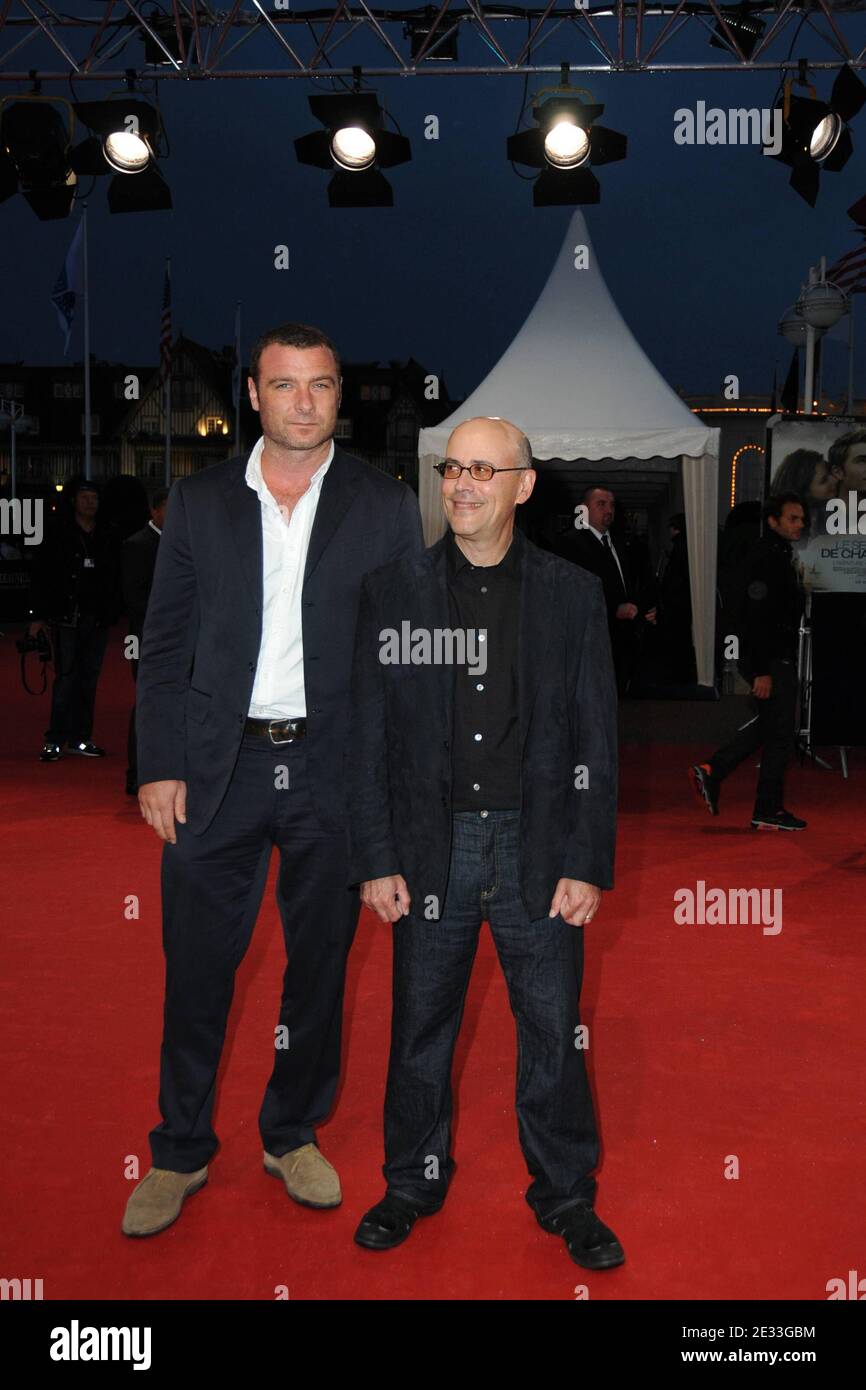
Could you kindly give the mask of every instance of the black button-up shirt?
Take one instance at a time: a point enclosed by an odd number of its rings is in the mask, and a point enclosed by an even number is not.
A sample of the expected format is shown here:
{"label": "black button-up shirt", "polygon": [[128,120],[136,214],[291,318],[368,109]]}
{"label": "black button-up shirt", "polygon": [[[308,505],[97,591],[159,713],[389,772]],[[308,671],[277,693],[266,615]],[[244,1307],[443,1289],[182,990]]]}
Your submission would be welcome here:
{"label": "black button-up shirt", "polygon": [[[450,620],[453,629],[476,632],[473,643],[467,646],[467,663],[455,666],[452,761],[452,810],[512,810],[520,806],[520,766],[518,684],[519,611],[521,572],[518,538],[513,538],[509,550],[497,566],[475,567],[459,549],[452,532],[448,534],[447,561]],[[470,669],[470,657],[474,657],[475,670]]]}

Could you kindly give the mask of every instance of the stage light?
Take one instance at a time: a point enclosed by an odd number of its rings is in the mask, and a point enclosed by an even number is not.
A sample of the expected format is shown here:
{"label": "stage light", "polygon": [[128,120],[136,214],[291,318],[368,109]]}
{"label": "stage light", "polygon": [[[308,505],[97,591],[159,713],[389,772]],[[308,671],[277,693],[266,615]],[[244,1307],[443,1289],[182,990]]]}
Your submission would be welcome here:
{"label": "stage light", "polygon": [[532,110],[537,127],[511,135],[507,141],[507,156],[512,162],[537,168],[542,171],[533,185],[533,206],[571,205],[597,203],[600,199],[600,185],[587,165],[598,165],[625,159],[627,143],[626,136],[595,124],[605,109],[603,105],[591,101],[591,93],[570,86],[568,79],[568,64],[563,64],[560,86],[537,93]]}
{"label": "stage light", "polygon": [[74,198],[77,181],[69,160],[69,130],[52,99],[34,95],[0,100],[0,200],[4,200],[19,190],[40,220],[54,220],[68,215]]}
{"label": "stage light", "polygon": [[559,119],[544,136],[544,152],[549,163],[558,168],[575,168],[584,163],[589,157],[590,146],[588,133],[572,120]]}
{"label": "stage light", "polygon": [[103,146],[105,158],[112,168],[121,173],[140,173],[147,167],[152,157],[151,152],[145,140],[140,136],[130,132],[118,131],[107,136]]}
{"label": "stage light", "polygon": [[[759,40],[765,32],[765,24],[757,16],[750,13],[748,5],[741,4],[729,9],[719,10],[744,57],[750,59]],[[719,19],[717,19],[714,26],[714,33],[710,40],[710,46],[736,53]]]}
{"label": "stage light", "polygon": [[295,139],[294,144],[298,162],[333,171],[333,176],[328,185],[328,200],[331,207],[393,206],[393,189],[380,171],[411,160],[411,146],[407,138],[385,128],[385,115],[374,92],[359,90],[360,70],[355,69],[356,91],[313,95],[308,98],[312,114],[325,127]]}
{"label": "stage light", "polygon": [[821,119],[815,127],[810,138],[810,155],[816,162],[821,162],[830,154],[837,143],[843,127],[840,117],[833,112]]}
{"label": "stage light", "polygon": [[159,110],[135,95],[96,102],[74,103],[76,117],[94,134],[74,148],[71,154],[72,167],[81,175],[113,175],[109,184],[107,198],[110,212],[117,213],[170,210],[172,206],[170,190],[158,170],[156,155],[163,130]]}
{"label": "stage light", "polygon": [[335,163],[349,171],[363,170],[372,167],[375,161],[377,151],[376,142],[366,130],[356,126],[348,126],[335,131],[331,141],[331,153]]}
{"label": "stage light", "polygon": [[[848,66],[843,67],[835,78],[829,102],[819,100],[809,82],[806,63],[801,61],[799,77],[786,79],[783,89],[783,105],[782,146],[779,152],[771,156],[791,168],[790,186],[813,207],[818,195],[820,169],[837,173],[846,165],[853,152],[853,142],[847,124],[866,103],[866,87]],[[810,93],[809,98],[792,94],[793,82],[806,87]]]}
{"label": "stage light", "polygon": [[[424,55],[423,61],[458,61],[458,33],[456,24],[449,29],[447,19],[440,24],[433,36],[432,42]],[[420,19],[414,17],[404,24],[404,34],[410,37],[410,48],[412,60],[416,59],[432,31],[437,11],[429,6]]]}
{"label": "stage light", "polygon": [[[95,134],[73,151],[73,164],[79,173],[106,174],[111,170],[121,173],[141,173],[152,164],[161,131],[160,113],[149,104],[131,96],[127,98],[113,98],[107,101],[74,103],[76,117]],[[96,158],[97,150],[102,159]]]}

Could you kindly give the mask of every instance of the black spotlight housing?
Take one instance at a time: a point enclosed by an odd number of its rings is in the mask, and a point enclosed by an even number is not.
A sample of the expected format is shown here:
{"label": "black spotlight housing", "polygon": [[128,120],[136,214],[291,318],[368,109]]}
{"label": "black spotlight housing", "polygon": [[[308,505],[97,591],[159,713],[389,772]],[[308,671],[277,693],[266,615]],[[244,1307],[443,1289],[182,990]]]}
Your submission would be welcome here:
{"label": "black spotlight housing", "polygon": [[49,98],[20,98],[2,106],[0,122],[0,202],[20,191],[40,220],[54,220],[67,216],[72,206],[77,182],[69,157],[69,133],[60,112]]}
{"label": "black spotlight housing", "polygon": [[[433,37],[430,47],[425,54],[423,61],[445,61],[456,62],[458,58],[458,32],[456,26],[451,26],[448,17],[444,16]],[[424,11],[419,12],[404,24],[404,34],[410,38],[411,59],[415,60],[433,30],[437,12],[435,8],[429,7]]]}
{"label": "black spotlight housing", "polygon": [[[765,32],[766,25],[756,14],[752,14],[747,3],[720,9],[728,29],[733,36],[741,52],[746,59],[750,59],[758,42]],[[714,32],[709,41],[710,46],[730,52],[736,52],[721,22],[717,19],[714,25]]]}
{"label": "black spotlight housing", "polygon": [[[625,135],[598,125],[597,121],[604,111],[604,105],[586,101],[567,85],[567,78],[563,85],[532,107],[536,128],[514,134],[507,139],[507,157],[513,162],[541,169],[542,173],[534,183],[533,206],[575,205],[600,202],[600,185],[588,167],[619,161],[626,157],[627,139]],[[572,151],[555,157],[546,146],[549,134],[564,123],[576,129]]]}
{"label": "black spotlight housing", "polygon": [[[841,68],[834,82],[829,102],[822,101],[813,96],[808,98],[791,94],[789,85],[786,90],[787,113],[783,122],[781,151],[771,157],[791,168],[790,185],[810,206],[815,206],[819,190],[820,171],[838,172],[846,165],[853,152],[853,141],[847,124],[866,105],[866,87],[848,66]],[[798,80],[805,84],[805,74]]]}
{"label": "black spotlight housing", "polygon": [[[329,205],[333,207],[393,206],[393,189],[380,171],[411,160],[411,146],[407,138],[385,128],[385,118],[375,93],[363,91],[312,95],[308,98],[312,114],[325,128],[297,138],[294,143],[297,158],[300,163],[335,171],[328,187]],[[372,143],[372,154],[366,163],[355,168],[342,165],[334,152],[335,138],[350,127],[366,134]]]}
{"label": "black spotlight housing", "polygon": [[[108,190],[108,202],[111,213],[168,210],[172,207],[170,189],[157,170],[155,156],[162,128],[159,112],[148,103],[132,96],[97,102],[82,102],[73,104],[76,116],[93,134],[74,148],[71,153],[72,168],[81,175],[112,175]],[[131,120],[147,151],[147,162],[141,169],[119,172],[109,161],[105,148],[109,136],[128,130]]]}

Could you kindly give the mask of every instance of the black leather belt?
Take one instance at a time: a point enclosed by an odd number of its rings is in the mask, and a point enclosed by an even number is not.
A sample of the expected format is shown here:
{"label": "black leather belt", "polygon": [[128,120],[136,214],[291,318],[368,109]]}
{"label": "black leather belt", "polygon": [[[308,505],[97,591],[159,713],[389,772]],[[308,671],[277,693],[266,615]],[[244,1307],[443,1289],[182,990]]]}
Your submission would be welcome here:
{"label": "black leather belt", "polygon": [[248,717],[245,722],[244,733],[270,738],[273,744],[280,745],[294,742],[306,736],[306,718],[265,719]]}

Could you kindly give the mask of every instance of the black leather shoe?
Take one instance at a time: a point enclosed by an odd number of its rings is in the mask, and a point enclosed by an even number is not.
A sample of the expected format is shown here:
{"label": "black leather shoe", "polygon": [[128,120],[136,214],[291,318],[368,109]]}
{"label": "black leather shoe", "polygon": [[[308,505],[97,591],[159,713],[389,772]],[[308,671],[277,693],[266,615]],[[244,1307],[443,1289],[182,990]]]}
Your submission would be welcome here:
{"label": "black leather shoe", "polygon": [[354,1242],[368,1249],[381,1250],[394,1248],[406,1240],[419,1216],[430,1215],[441,1209],[441,1203],[434,1207],[424,1207],[405,1198],[387,1194],[384,1198],[364,1215],[354,1235]]}
{"label": "black leather shoe", "polygon": [[555,1216],[542,1222],[543,1230],[563,1236],[572,1260],[581,1267],[593,1270],[601,1270],[621,1265],[625,1259],[623,1248],[613,1232],[600,1221],[590,1203],[584,1199]]}
{"label": "black leather shoe", "polygon": [[91,741],[78,741],[67,744],[67,752],[70,754],[87,757],[105,757],[105,750]]}

